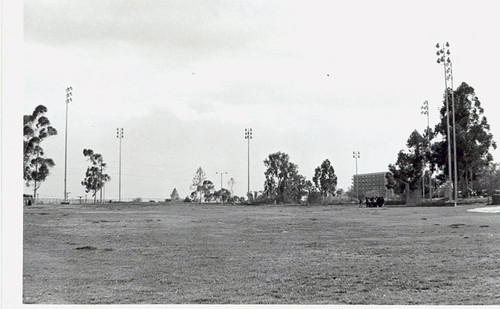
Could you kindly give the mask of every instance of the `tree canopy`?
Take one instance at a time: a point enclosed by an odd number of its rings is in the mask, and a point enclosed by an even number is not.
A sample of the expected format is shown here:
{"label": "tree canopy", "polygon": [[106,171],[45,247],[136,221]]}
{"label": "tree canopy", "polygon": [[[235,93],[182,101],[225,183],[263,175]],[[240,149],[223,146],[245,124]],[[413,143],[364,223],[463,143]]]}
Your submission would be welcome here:
{"label": "tree canopy", "polygon": [[421,187],[420,185],[423,174],[424,158],[426,157],[427,141],[416,129],[410,135],[407,141],[407,151],[401,150],[398,154],[397,160],[395,164],[389,164],[388,168],[391,173],[386,173],[386,178],[388,182],[388,188],[393,188],[397,194],[406,191],[406,185],[408,185],[409,190],[414,190]]}
{"label": "tree canopy", "polygon": [[298,166],[290,161],[288,154],[281,152],[278,152],[271,154],[263,161],[266,168],[265,174],[264,193],[265,196],[279,203],[298,202],[310,182],[308,184],[304,176],[298,174]]}
{"label": "tree canopy", "polygon": [[322,162],[322,164],[315,169],[315,173],[313,179],[315,185],[325,197],[329,194],[335,195],[335,192],[337,184],[337,177],[335,174],[334,168],[331,164],[329,159],[327,159]]}
{"label": "tree canopy", "polygon": [[196,171],[195,175],[193,178],[190,188],[196,190],[191,194],[191,198],[195,201],[202,201],[202,196],[201,198],[202,192],[202,185],[206,178],[206,174],[205,173],[201,167],[199,167]]}
{"label": "tree canopy", "polygon": [[97,196],[97,191],[101,190],[106,182],[110,181],[110,176],[104,173],[106,168],[106,163],[104,163],[103,157],[100,153],[96,153],[91,149],[84,149],[83,154],[91,164],[86,171],[84,180],[81,183],[85,188],[86,193],[93,192],[92,196],[94,196],[94,203],[96,200]]}
{"label": "tree canopy", "polygon": [[179,196],[178,192],[176,188],[174,188],[170,195],[170,199],[173,201],[177,201],[179,200]]}
{"label": "tree canopy", "polygon": [[27,187],[33,185],[34,196],[36,199],[36,193],[41,184],[49,174],[50,168],[55,167],[55,162],[50,158],[46,157],[43,149],[40,145],[42,141],[51,136],[57,135],[57,131],[51,124],[49,120],[45,115],[49,109],[42,105],[38,105],[31,115],[24,115],[23,120],[24,124],[23,133],[23,142],[24,146],[23,161],[23,177]]}
{"label": "tree canopy", "polygon": [[[490,131],[490,127],[479,99],[476,95],[474,88],[463,82],[454,92],[455,119],[457,168],[459,186],[464,192],[468,192],[469,179],[474,179],[481,169],[487,166],[492,162],[493,158],[490,152],[491,148],[496,149],[497,146]],[[446,119],[446,106],[444,100],[443,105],[440,110],[440,121],[435,128],[435,132],[443,136],[442,140],[433,144],[433,163],[437,165],[442,172],[438,179],[444,180],[443,174],[448,175],[447,143],[448,143],[446,131],[447,124]],[[447,91],[448,101],[451,102],[451,91]],[[453,133],[450,136],[450,142],[453,146]]]}

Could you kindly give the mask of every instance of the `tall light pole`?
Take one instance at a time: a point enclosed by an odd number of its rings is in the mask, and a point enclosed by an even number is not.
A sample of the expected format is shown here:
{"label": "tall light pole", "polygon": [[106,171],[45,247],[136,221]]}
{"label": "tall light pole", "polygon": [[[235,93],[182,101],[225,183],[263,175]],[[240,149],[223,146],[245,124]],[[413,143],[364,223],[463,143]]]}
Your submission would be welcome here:
{"label": "tall light pole", "polygon": [[452,116],[453,138],[453,145],[454,161],[453,159],[454,165],[454,206],[457,206],[458,192],[457,180],[458,176],[457,171],[457,164],[456,143],[456,134],[455,113],[454,96],[453,75],[452,67],[452,63],[450,60],[449,67],[447,70],[448,72],[448,76],[450,79],[451,86],[452,104]]}
{"label": "tall light pole", "polygon": [[245,139],[247,139],[248,143],[248,181],[248,185],[247,194],[251,193],[250,192],[250,156],[249,158],[250,150],[250,141],[252,138],[252,128],[245,128]]}
{"label": "tall light pole", "polygon": [[73,101],[72,100],[72,87],[67,87],[66,90],[66,112],[65,133],[65,162],[64,183],[64,198],[63,202],[64,204],[68,204],[69,203],[67,197],[68,199],[67,184],[67,142],[68,122],[68,104]]}
{"label": "tall light pole", "polygon": [[117,128],[117,136],[116,136],[119,140],[119,201],[121,201],[121,149],[123,134],[123,128]]}
{"label": "tall light pole", "polygon": [[[439,43],[435,47],[439,50],[435,53],[438,57],[437,62],[439,64],[443,64],[445,80],[445,95],[446,111],[447,133],[448,157],[448,179],[450,186],[452,185],[451,162],[450,127],[449,114],[448,87],[447,80],[448,82],[447,63],[451,62],[450,58],[446,56],[450,54],[449,49],[447,51],[444,43],[441,49]],[[449,46],[449,42],[445,44]],[[451,200],[451,195],[450,198]]]}
{"label": "tall light pole", "polygon": [[[427,149],[430,154],[430,131],[429,112],[429,104],[427,100],[425,100],[421,108],[421,114],[423,114],[427,116]],[[429,169],[429,197],[432,202],[432,172],[430,168]],[[424,173],[423,177],[425,177],[425,161],[424,164]],[[425,199],[425,194],[424,197]]]}
{"label": "tall light pole", "polygon": [[227,174],[227,172],[216,172],[216,174],[220,174],[221,178],[221,191],[223,188],[223,174]]}
{"label": "tall light pole", "polygon": [[359,200],[359,194],[358,177],[358,166],[357,162],[359,157],[360,159],[360,152],[358,151],[353,151],[353,157],[355,160],[356,172],[354,184],[356,188],[357,199]]}
{"label": "tall light pole", "polygon": [[[450,57],[449,43],[447,41],[441,49],[439,43],[436,46],[438,49],[437,53],[438,57],[437,62],[443,64],[445,80],[445,98],[446,102],[447,122],[448,153],[448,159],[449,181],[453,188],[453,196],[454,204],[456,207],[457,197],[457,172],[456,161],[455,122],[454,99],[453,81],[452,72],[452,65]],[[451,84],[452,109],[453,115],[453,131],[454,153],[454,181],[452,182],[451,162],[451,158],[450,131],[448,99],[448,80],[450,80]]]}

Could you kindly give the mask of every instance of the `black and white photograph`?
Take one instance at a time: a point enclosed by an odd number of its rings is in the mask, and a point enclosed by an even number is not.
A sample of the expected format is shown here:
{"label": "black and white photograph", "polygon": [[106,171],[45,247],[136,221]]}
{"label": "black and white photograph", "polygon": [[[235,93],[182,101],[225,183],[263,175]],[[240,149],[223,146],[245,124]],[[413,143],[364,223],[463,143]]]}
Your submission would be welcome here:
{"label": "black and white photograph", "polygon": [[[6,308],[71,305],[97,307],[112,305],[135,307],[193,305],[304,305],[310,307],[320,305],[475,306],[500,305],[500,80],[500,1],[428,1],[144,0],[24,0],[15,14],[2,12],[2,305]],[[5,22],[15,19],[13,28]]]}

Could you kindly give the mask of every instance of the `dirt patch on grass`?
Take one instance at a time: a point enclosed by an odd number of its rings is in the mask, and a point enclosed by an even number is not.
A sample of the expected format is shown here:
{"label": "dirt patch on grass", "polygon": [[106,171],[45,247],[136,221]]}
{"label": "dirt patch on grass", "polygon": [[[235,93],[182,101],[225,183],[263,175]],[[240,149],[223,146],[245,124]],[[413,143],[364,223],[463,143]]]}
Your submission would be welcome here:
{"label": "dirt patch on grass", "polygon": [[74,249],[77,250],[85,250],[83,251],[87,250],[90,251],[97,250],[97,248],[92,246],[81,246],[83,247],[78,247]]}

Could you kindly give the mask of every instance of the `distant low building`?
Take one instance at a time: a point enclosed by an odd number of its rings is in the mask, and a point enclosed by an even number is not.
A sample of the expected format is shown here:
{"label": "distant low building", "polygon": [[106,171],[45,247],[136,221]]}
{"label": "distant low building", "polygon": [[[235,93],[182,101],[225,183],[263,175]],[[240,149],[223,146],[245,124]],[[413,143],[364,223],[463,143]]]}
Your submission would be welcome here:
{"label": "distant low building", "polygon": [[382,172],[368,173],[353,175],[353,184],[352,186],[353,190],[353,194],[359,194],[360,198],[376,196],[382,196],[385,198],[391,198],[393,195],[393,190],[386,187],[387,181],[385,176],[387,172]]}

